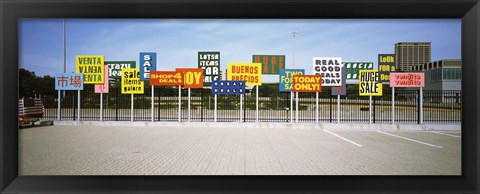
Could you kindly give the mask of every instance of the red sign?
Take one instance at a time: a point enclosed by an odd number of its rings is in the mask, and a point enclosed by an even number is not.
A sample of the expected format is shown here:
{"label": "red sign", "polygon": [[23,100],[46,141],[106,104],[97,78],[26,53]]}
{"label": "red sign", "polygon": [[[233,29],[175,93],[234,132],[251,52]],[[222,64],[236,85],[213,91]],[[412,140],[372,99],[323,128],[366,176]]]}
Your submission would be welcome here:
{"label": "red sign", "polygon": [[94,92],[97,93],[109,93],[109,78],[108,71],[109,73],[108,66],[109,65],[105,65],[104,68],[105,68],[104,73],[104,84],[95,84],[94,87]]}
{"label": "red sign", "polygon": [[425,83],[424,74],[423,72],[409,73],[411,72],[399,73],[392,73],[394,72],[390,73],[390,87],[424,87]]}
{"label": "red sign", "polygon": [[184,79],[183,80],[183,86],[186,88],[203,88],[203,69],[201,68],[176,68],[176,72],[178,72],[182,73]]}
{"label": "red sign", "polygon": [[150,73],[150,85],[167,86],[174,86],[183,85],[183,77],[181,72],[169,71],[153,71],[151,72]]}
{"label": "red sign", "polygon": [[321,75],[293,75],[293,83],[292,88],[294,92],[321,92],[322,88],[321,81]]}

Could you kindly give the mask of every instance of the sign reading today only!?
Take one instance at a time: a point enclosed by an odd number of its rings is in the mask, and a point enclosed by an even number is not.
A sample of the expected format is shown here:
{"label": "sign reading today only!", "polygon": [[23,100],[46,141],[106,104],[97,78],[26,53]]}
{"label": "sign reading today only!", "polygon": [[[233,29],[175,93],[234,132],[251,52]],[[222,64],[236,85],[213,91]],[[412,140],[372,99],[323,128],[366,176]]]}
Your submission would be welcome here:
{"label": "sign reading today only!", "polygon": [[322,79],[321,82],[323,87],[324,86],[341,86],[342,74],[341,66],[342,67],[343,66],[341,57],[316,57],[314,58],[313,59],[313,73],[316,75],[321,75]]}
{"label": "sign reading today only!", "polygon": [[359,73],[359,95],[362,96],[382,96],[382,85],[379,81],[379,74],[377,70],[360,70]]}
{"label": "sign reading today only!", "polygon": [[294,75],[293,78],[293,87],[292,87],[294,92],[321,92],[322,88],[321,79],[322,77],[319,75]]}
{"label": "sign reading today only!", "polygon": [[144,92],[144,82],[140,80],[140,72],[139,68],[132,68],[130,69],[122,69],[121,86],[121,93],[124,94],[143,94]]}
{"label": "sign reading today only!", "polygon": [[303,75],[305,74],[305,70],[301,69],[281,69],[279,75],[279,91],[282,92],[288,92],[292,91],[293,76],[296,75]]}
{"label": "sign reading today only!", "polygon": [[104,56],[91,55],[85,56],[79,55],[77,56],[76,57],[76,73],[79,73],[84,74],[84,84],[103,84],[104,82]]}
{"label": "sign reading today only!", "polygon": [[261,63],[229,63],[228,70],[228,80],[242,80],[246,81],[246,85],[249,86],[257,86],[262,85],[262,76]]}

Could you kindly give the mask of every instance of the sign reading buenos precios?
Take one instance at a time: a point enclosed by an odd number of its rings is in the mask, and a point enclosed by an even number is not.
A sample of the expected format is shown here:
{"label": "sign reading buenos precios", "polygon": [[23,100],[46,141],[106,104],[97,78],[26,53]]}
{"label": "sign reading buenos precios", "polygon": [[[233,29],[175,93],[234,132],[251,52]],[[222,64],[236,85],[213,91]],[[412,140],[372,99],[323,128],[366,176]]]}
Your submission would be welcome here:
{"label": "sign reading buenos precios", "polygon": [[176,86],[183,85],[183,73],[175,71],[152,71],[150,75],[150,85],[167,86]]}
{"label": "sign reading buenos precios", "polygon": [[140,69],[138,68],[130,68],[128,69],[122,69],[121,86],[121,93],[124,94],[143,94],[144,92],[144,81],[140,81]]}
{"label": "sign reading buenos precios", "polygon": [[228,73],[227,71],[228,76],[227,80],[243,80],[245,81],[247,86],[258,86],[262,85],[262,74],[261,63],[229,63],[228,66]]}
{"label": "sign reading buenos precios", "polygon": [[279,70],[284,69],[285,67],[285,55],[253,55],[252,58],[252,62],[255,63],[261,63],[262,65],[262,74],[279,74]]}
{"label": "sign reading buenos precios", "polygon": [[321,75],[322,79],[321,82],[322,86],[341,86],[342,74],[341,68],[342,66],[342,61],[341,57],[317,57],[313,58],[313,71],[314,75]]}
{"label": "sign reading buenos precios", "polygon": [[294,92],[321,92],[322,88],[321,79],[323,78],[319,75],[294,75],[293,78],[293,85],[292,87]]}
{"label": "sign reading buenos precios", "polygon": [[77,55],[76,58],[76,73],[80,73],[84,75],[84,84],[103,84],[104,82],[104,56],[96,55]]}
{"label": "sign reading buenos precios", "polygon": [[235,81],[229,80],[216,80],[212,82],[212,94],[229,95],[236,95],[245,94],[245,88],[246,86],[245,81],[241,80],[233,80]]}
{"label": "sign reading buenos precios", "polygon": [[390,73],[390,87],[424,87],[425,83],[424,74],[423,72],[417,72],[413,73],[407,72],[404,72],[400,73]]}
{"label": "sign reading buenos precios", "polygon": [[390,72],[394,72],[395,70],[395,54],[379,54],[378,57],[378,67],[380,79],[381,84],[382,83],[389,83],[390,77]]}
{"label": "sign reading buenos precios", "polygon": [[293,76],[296,75],[303,75],[305,74],[305,70],[301,69],[281,69],[279,75],[279,91],[282,92],[288,92],[292,91]]}
{"label": "sign reading buenos precios", "polygon": [[214,80],[219,80],[220,71],[220,52],[198,52],[198,68],[202,68],[204,71],[204,83],[210,83]]}
{"label": "sign reading buenos precios", "polygon": [[134,61],[105,61],[105,63],[108,67],[108,76],[111,78],[121,78],[121,75],[122,69],[129,68],[135,68],[136,66],[136,62]]}
{"label": "sign reading buenos precios", "polygon": [[178,72],[182,73],[183,79],[183,86],[186,88],[203,88],[204,84],[203,79],[203,69],[199,68],[176,68],[176,72]]}
{"label": "sign reading buenos precios", "polygon": [[382,83],[379,83],[379,74],[377,70],[360,70],[359,73],[359,96],[382,96]]}

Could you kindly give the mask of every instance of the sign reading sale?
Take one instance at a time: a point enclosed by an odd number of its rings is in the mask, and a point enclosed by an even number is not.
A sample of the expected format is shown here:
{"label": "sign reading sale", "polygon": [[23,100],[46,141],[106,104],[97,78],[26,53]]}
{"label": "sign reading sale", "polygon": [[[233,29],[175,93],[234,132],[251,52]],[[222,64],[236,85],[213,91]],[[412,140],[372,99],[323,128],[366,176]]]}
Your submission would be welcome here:
{"label": "sign reading sale", "polygon": [[121,93],[124,94],[143,94],[144,92],[144,82],[140,80],[140,69],[138,68],[124,68],[126,69],[122,69],[121,86]]}
{"label": "sign reading sale", "polygon": [[178,72],[182,73],[184,79],[183,80],[183,86],[186,88],[203,88],[204,82],[203,74],[204,70],[201,68],[176,68],[176,72]]}
{"label": "sign reading sale", "polygon": [[296,92],[321,92],[322,88],[321,79],[323,78],[319,75],[294,75],[293,78],[293,91]]}
{"label": "sign reading sale", "polygon": [[150,74],[150,85],[167,86],[176,86],[183,85],[183,75],[181,72],[171,71],[152,71]]}

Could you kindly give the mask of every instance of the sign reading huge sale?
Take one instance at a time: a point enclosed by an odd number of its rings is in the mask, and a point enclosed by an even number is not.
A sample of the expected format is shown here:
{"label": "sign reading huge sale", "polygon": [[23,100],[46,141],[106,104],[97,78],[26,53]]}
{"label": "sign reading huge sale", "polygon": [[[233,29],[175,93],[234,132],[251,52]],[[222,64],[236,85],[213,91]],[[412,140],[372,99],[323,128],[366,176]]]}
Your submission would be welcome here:
{"label": "sign reading huge sale", "polygon": [[139,68],[131,68],[129,69],[122,69],[121,86],[121,93],[124,94],[143,94],[144,92],[144,82],[140,80],[140,72]]}
{"label": "sign reading huge sale", "polygon": [[94,85],[94,92],[97,93],[109,93],[109,78],[108,74],[109,70],[107,65],[105,65],[105,69],[104,78],[104,84],[98,84]]}
{"label": "sign reading huge sale", "polygon": [[314,58],[313,59],[313,73],[316,75],[321,75],[322,79],[321,82],[323,87],[324,86],[341,86],[342,74],[341,66],[342,67],[343,66],[341,61],[342,61],[341,57],[316,57]]}
{"label": "sign reading huge sale", "polygon": [[321,92],[322,88],[321,79],[322,77],[319,75],[294,75],[293,78],[293,91],[296,92]]}
{"label": "sign reading huge sale", "polygon": [[409,73],[411,72],[406,72],[402,73],[390,73],[390,87],[424,87],[425,83],[424,77],[425,77],[423,72]]}
{"label": "sign reading huge sale", "polygon": [[379,69],[380,82],[385,83],[389,83],[390,77],[390,72],[394,72],[395,70],[395,54],[379,54],[378,57],[378,71]]}
{"label": "sign reading huge sale", "polygon": [[359,95],[362,96],[382,96],[382,85],[379,81],[379,74],[377,70],[360,70],[359,73]]}
{"label": "sign reading huge sale", "polygon": [[183,86],[186,88],[203,88],[203,69],[199,68],[176,68],[176,72],[181,72],[184,79],[183,80]]}
{"label": "sign reading huge sale", "polygon": [[121,75],[122,69],[129,68],[135,68],[136,66],[136,62],[134,61],[105,61],[105,64],[109,67],[107,68],[109,69],[104,71],[108,71],[108,76],[111,78],[121,78]]}
{"label": "sign reading huge sale", "polygon": [[220,60],[220,52],[198,52],[198,68],[202,68],[204,71],[204,83],[210,83],[214,80],[219,80],[220,70],[219,72]]}
{"label": "sign reading huge sale", "polygon": [[154,52],[141,52],[140,55],[140,79],[143,80],[149,80],[150,78],[150,72],[156,70],[156,53]]}
{"label": "sign reading huge sale", "polygon": [[183,73],[174,71],[152,71],[150,77],[150,85],[167,86],[176,86],[183,85]]}
{"label": "sign reading huge sale", "polygon": [[83,74],[71,73],[59,73],[55,74],[55,90],[83,90],[83,86],[84,80],[83,81],[84,76]]}
{"label": "sign reading huge sale", "polygon": [[262,85],[262,74],[261,63],[229,63],[228,70],[227,75],[228,73],[228,80],[242,80],[246,81],[246,85],[249,86],[257,86]]}
{"label": "sign reading huge sale", "polygon": [[84,74],[84,84],[103,84],[104,82],[104,56],[82,56],[78,55],[80,56],[76,56],[76,73],[79,73]]}
{"label": "sign reading huge sale", "polygon": [[301,69],[281,69],[279,75],[279,91],[282,92],[288,92],[292,91],[293,76],[296,75],[303,75],[305,74],[305,70]]}
{"label": "sign reading huge sale", "polygon": [[229,95],[236,95],[245,94],[245,88],[246,86],[245,81],[241,80],[242,81],[234,80],[236,81],[228,80],[216,80],[212,82],[212,94]]}
{"label": "sign reading huge sale", "polygon": [[253,55],[252,58],[252,62],[255,63],[261,63],[262,65],[262,73],[265,74],[279,74],[279,70],[284,69],[285,67],[285,55]]}

